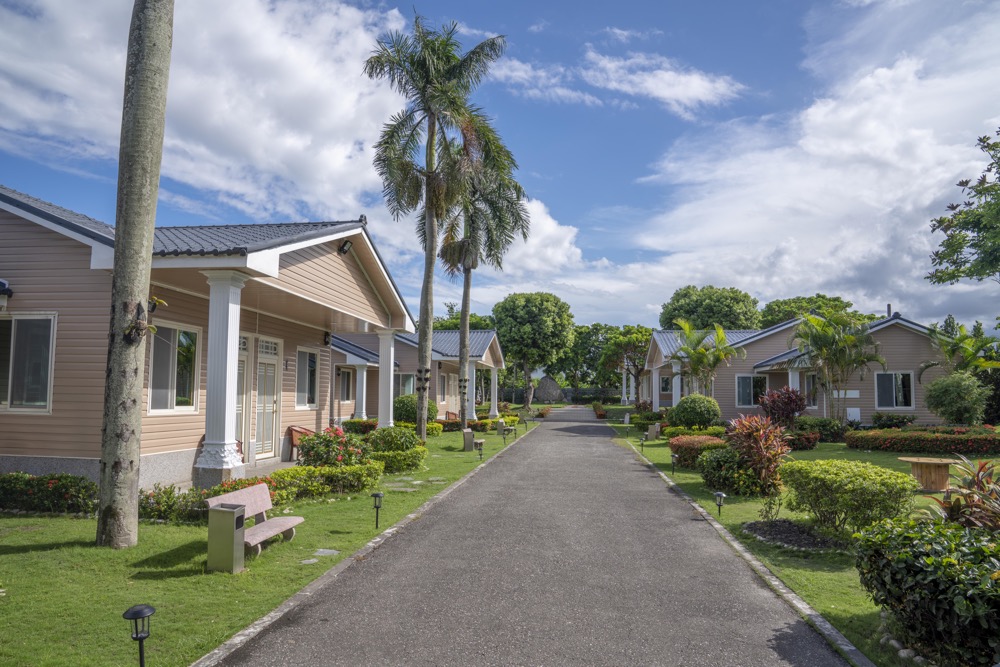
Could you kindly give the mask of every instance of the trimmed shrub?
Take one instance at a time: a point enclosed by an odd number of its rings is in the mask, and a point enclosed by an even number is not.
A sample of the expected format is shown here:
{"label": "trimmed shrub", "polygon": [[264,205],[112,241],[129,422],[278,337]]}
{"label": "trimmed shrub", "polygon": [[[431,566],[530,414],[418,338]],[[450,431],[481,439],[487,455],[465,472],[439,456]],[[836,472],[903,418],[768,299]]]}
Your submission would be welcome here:
{"label": "trimmed shrub", "polygon": [[298,465],[318,467],[339,467],[356,465],[367,462],[369,453],[367,444],[359,435],[344,433],[340,428],[329,428],[324,431],[300,438]]}
{"label": "trimmed shrub", "polygon": [[713,398],[699,394],[693,394],[682,397],[669,413],[669,421],[670,425],[690,428],[695,427],[705,428],[711,425],[721,417],[721,410],[717,402]]}
{"label": "trimmed shrub", "polygon": [[96,510],[98,486],[86,477],[60,473],[35,476],[20,472],[0,474],[0,509],[58,513],[92,513]]}
{"label": "trimmed shrub", "polygon": [[342,428],[344,432],[357,435],[365,435],[373,431],[379,427],[376,419],[368,419],[364,420],[356,419],[344,420],[342,424]]}
{"label": "trimmed shrub", "polygon": [[280,491],[292,491],[294,499],[313,498],[329,495],[332,490],[323,477],[321,468],[304,466],[298,466],[276,470],[270,476],[275,487]]}
{"label": "trimmed shrub", "polygon": [[785,441],[784,429],[780,425],[774,424],[767,416],[749,415],[730,421],[730,431],[727,436],[730,446],[739,454],[741,464],[753,472],[757,479],[759,488],[763,495],[770,496],[780,492],[780,477],[779,470],[783,456],[791,450]]}
{"label": "trimmed shrub", "polygon": [[[426,426],[427,437],[436,437],[442,435],[444,428],[441,423],[434,421],[436,422],[428,422]],[[407,422],[395,422],[395,427],[404,428],[416,432],[416,424]]]}
{"label": "trimmed shrub", "polygon": [[362,464],[339,467],[324,467],[319,469],[323,480],[335,493],[348,493],[365,491],[377,487],[384,470],[384,464],[380,461],[372,461]]}
{"label": "trimmed shrub", "polygon": [[710,426],[706,428],[691,428],[676,426],[663,425],[661,428],[661,437],[669,440],[675,437],[685,435],[710,436],[720,438],[724,436],[726,431],[725,427],[721,426]]}
{"label": "trimmed shrub", "polygon": [[844,442],[846,428],[837,419],[830,418],[805,416],[801,416],[795,419],[795,428],[799,430],[810,431],[818,431],[820,434],[820,442]]}
{"label": "trimmed shrub", "polygon": [[443,432],[456,432],[461,430],[461,421],[457,419],[450,420],[446,419],[442,420],[436,420],[436,422],[442,426]]}
{"label": "trimmed shrub", "polygon": [[706,451],[723,448],[729,446],[721,438],[703,435],[681,435],[670,439],[669,446],[673,454],[677,454],[677,465],[683,468],[695,468],[700,455]]}
{"label": "trimmed shrub", "polygon": [[[393,420],[413,423],[417,422],[417,394],[406,394],[396,398],[393,403]],[[436,420],[438,415],[438,406],[434,401],[429,400],[427,406],[427,421],[430,422]]]}
{"label": "trimmed shrub", "polygon": [[153,489],[148,491],[140,489],[138,509],[140,520],[159,521],[174,523],[207,523],[207,507],[204,500],[209,497],[209,490],[191,488],[182,492],[178,491],[174,485],[161,486],[155,483]]}
{"label": "trimmed shrub", "polygon": [[500,418],[505,421],[506,426],[511,427],[517,426],[520,422],[520,418],[518,415],[508,414],[504,414],[502,412]]}
{"label": "trimmed shrub", "polygon": [[785,428],[792,428],[795,420],[807,407],[806,400],[799,390],[786,386],[778,390],[769,390],[759,398],[758,402],[765,416],[769,417],[771,421]]}
{"label": "trimmed shrub", "polygon": [[916,417],[913,415],[875,412],[872,416],[872,428],[877,429],[902,428],[911,424],[915,421]]}
{"label": "trimmed shrub", "polygon": [[369,434],[365,440],[370,447],[372,452],[382,452],[405,451],[421,445],[421,441],[414,431],[403,427],[380,428]]}
{"label": "trimmed shrub", "polygon": [[925,388],[925,405],[948,424],[975,425],[981,424],[990,392],[971,372],[957,372],[935,379]]}
{"label": "trimmed shrub", "polygon": [[885,521],[872,526],[856,537],[856,564],[861,582],[876,604],[888,610],[905,640],[943,667],[973,666],[986,667],[1000,662],[1000,583],[997,572],[1000,561],[1000,542],[991,531],[964,528],[954,524],[923,521]]}
{"label": "trimmed shrub", "polygon": [[911,453],[981,455],[993,455],[1000,454],[1000,435],[991,429],[960,428],[934,429],[901,429],[854,431],[846,434],[845,441],[848,447],[854,449]]}
{"label": "trimmed shrub", "polygon": [[792,451],[810,450],[815,449],[820,439],[820,433],[817,431],[793,431],[786,434],[787,437],[786,442]]}
{"label": "trimmed shrub", "polygon": [[420,468],[428,454],[428,450],[420,445],[406,450],[378,451],[371,454],[372,461],[382,462],[384,466],[384,473],[391,474],[410,471]]}
{"label": "trimmed shrub", "polygon": [[724,492],[735,495],[746,496],[756,496],[761,495],[759,483],[753,472],[741,463],[739,453],[730,447],[726,447],[718,449],[711,449],[701,454],[697,460],[696,466],[703,479],[706,486],[711,490]]}
{"label": "trimmed shrub", "polygon": [[206,498],[244,489],[263,483],[269,488],[271,502],[273,506],[285,505],[293,501],[296,495],[294,490],[280,485],[270,476],[264,477],[251,477],[228,480],[207,490]]}
{"label": "trimmed shrub", "polygon": [[789,490],[788,508],[811,514],[819,525],[837,531],[862,529],[880,520],[907,514],[912,510],[914,493],[921,487],[911,475],[893,471],[870,463],[840,460],[821,460],[817,461],[789,461],[781,466],[782,481]]}
{"label": "trimmed shrub", "polygon": [[496,429],[495,420],[486,419],[482,420],[471,420],[467,422],[468,427],[474,432],[485,433]]}

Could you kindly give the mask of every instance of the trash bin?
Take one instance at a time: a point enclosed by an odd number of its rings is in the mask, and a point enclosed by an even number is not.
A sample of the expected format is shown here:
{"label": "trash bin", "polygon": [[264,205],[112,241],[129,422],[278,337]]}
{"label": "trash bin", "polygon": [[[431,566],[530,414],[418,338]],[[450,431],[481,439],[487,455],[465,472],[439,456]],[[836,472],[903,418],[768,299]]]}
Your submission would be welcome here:
{"label": "trash bin", "polygon": [[244,568],[244,537],[245,505],[222,503],[209,509],[208,526],[208,544],[207,571],[241,572]]}

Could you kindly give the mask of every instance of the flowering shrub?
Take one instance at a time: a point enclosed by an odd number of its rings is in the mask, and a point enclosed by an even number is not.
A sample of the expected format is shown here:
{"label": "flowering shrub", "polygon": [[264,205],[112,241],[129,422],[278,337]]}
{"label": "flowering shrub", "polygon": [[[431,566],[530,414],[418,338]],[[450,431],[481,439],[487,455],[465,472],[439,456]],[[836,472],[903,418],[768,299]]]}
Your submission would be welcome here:
{"label": "flowering shrub", "polygon": [[298,465],[321,467],[338,467],[361,464],[368,461],[368,446],[360,437],[354,434],[348,434],[339,428],[332,427],[312,435],[301,437],[299,448],[300,455]]}
{"label": "flowering shrub", "polygon": [[367,419],[363,420],[359,419],[352,419],[343,421],[343,432],[359,435],[364,435],[369,433],[378,428],[378,423],[376,419]]}
{"label": "flowering shrub", "polygon": [[85,477],[66,474],[51,474],[35,476],[20,472],[0,474],[0,509],[60,513],[93,513],[96,508],[98,492],[97,485]]}
{"label": "flowering shrub", "polygon": [[719,438],[705,435],[681,435],[670,439],[669,446],[673,454],[677,454],[677,465],[683,468],[695,468],[699,456],[706,451],[723,448],[728,446],[725,441]]}
{"label": "flowering shrub", "polygon": [[759,398],[758,402],[765,416],[769,417],[773,422],[785,428],[791,428],[795,420],[806,408],[806,400],[799,390],[786,386],[778,390],[769,390]]}
{"label": "flowering shrub", "polygon": [[407,451],[421,445],[421,441],[414,431],[401,427],[377,429],[366,436],[365,441],[371,448],[373,452]]}
{"label": "flowering shrub", "polygon": [[1000,454],[1000,435],[991,428],[981,428],[940,427],[919,430],[913,429],[900,429],[855,431],[849,432],[844,436],[848,448],[878,451],[939,454],[990,455]]}

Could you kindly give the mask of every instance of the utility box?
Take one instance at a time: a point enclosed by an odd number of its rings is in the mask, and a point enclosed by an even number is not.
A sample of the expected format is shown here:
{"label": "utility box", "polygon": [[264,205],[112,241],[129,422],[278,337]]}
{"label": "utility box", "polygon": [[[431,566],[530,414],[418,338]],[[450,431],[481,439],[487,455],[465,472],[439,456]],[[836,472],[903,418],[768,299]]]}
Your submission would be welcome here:
{"label": "utility box", "polygon": [[208,527],[208,544],[207,571],[241,572],[244,568],[244,539],[245,505],[223,503],[209,508]]}

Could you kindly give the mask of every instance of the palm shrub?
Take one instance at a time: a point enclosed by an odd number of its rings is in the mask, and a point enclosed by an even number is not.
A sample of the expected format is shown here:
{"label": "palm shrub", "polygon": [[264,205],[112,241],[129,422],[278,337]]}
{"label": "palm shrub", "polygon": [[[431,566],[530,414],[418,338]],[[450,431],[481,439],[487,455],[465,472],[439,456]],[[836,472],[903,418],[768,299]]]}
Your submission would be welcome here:
{"label": "palm shrub", "polygon": [[761,396],[758,402],[765,416],[769,417],[772,422],[786,429],[791,429],[794,425],[795,419],[807,408],[805,396],[798,390],[786,386],[778,390],[770,390]]}
{"label": "palm shrub", "polygon": [[981,424],[990,391],[970,372],[956,372],[935,380],[928,385],[925,391],[925,403],[928,408],[947,423],[952,424],[975,425]]}
{"label": "palm shrub", "polygon": [[699,394],[692,394],[682,397],[669,413],[669,425],[691,428],[697,427],[704,428],[710,426],[721,417],[721,410],[716,400],[710,397]]}
{"label": "palm shrub", "polygon": [[942,518],[969,528],[984,528],[995,532],[1000,531],[1000,476],[995,463],[988,461],[980,461],[974,464],[963,456],[958,455],[960,462],[954,465],[957,471],[951,475],[955,483],[952,489],[951,498],[944,500],[932,497]]}
{"label": "palm shrub", "polygon": [[780,492],[780,477],[779,470],[783,456],[790,450],[782,427],[772,422],[769,417],[757,415],[750,415],[731,420],[728,438],[729,444],[739,455],[742,464],[753,472],[759,484],[761,495],[771,496]]}

